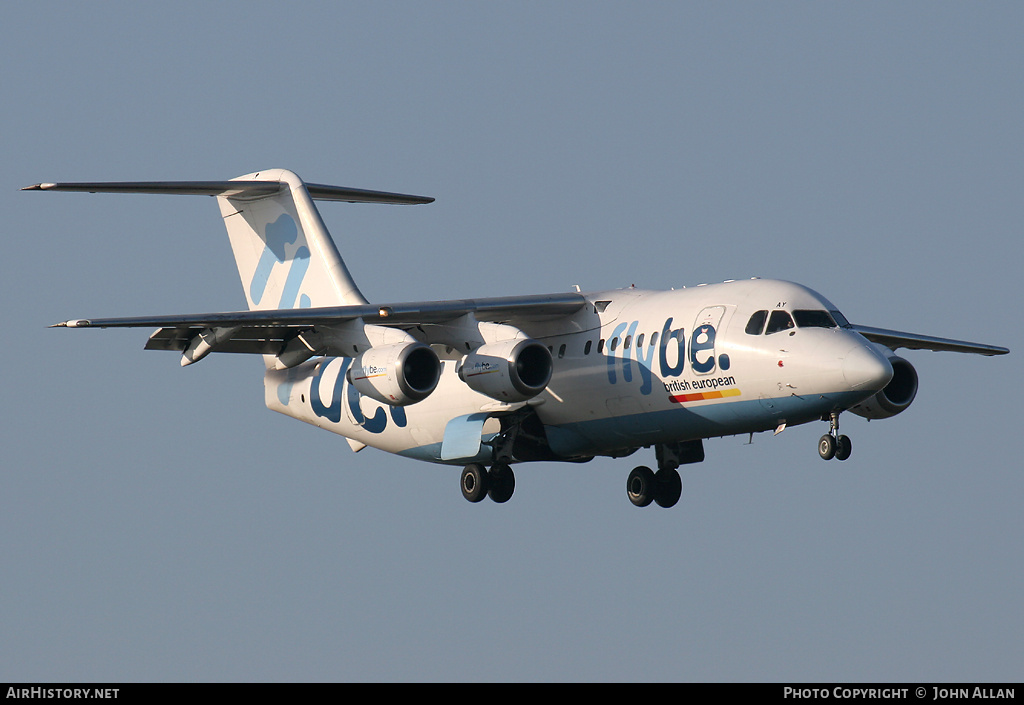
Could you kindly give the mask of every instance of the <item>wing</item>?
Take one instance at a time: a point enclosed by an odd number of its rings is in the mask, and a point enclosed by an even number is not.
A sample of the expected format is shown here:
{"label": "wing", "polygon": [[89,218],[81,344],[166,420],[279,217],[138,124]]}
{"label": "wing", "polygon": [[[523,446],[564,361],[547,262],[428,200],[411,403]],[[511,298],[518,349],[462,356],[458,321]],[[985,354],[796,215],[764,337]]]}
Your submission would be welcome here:
{"label": "wing", "polygon": [[[319,329],[337,327],[361,319],[363,323],[402,329],[443,325],[471,314],[479,321],[516,324],[548,320],[571,315],[587,306],[588,300],[578,293],[472,299],[431,302],[416,302],[313,308],[120,318],[71,319],[50,327],[87,328],[159,328],[149,339],[145,349],[185,351],[198,335],[217,330],[216,352],[278,355],[289,342]],[[329,348],[317,354],[342,355],[342,351]]]}
{"label": "wing", "polygon": [[1004,347],[897,331],[857,325],[852,328],[872,342],[889,348],[894,351],[900,348],[916,350],[946,351],[951,352],[970,353],[990,356],[1008,354],[1010,349]]}

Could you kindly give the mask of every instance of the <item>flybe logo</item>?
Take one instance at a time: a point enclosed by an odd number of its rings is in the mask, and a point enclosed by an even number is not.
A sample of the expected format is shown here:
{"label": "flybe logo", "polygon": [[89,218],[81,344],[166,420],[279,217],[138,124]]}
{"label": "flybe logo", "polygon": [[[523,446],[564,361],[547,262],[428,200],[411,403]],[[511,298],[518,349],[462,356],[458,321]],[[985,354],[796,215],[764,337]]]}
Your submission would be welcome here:
{"label": "flybe logo", "polygon": [[384,366],[370,365],[359,367],[352,367],[352,375],[353,379],[366,379],[375,377],[386,376],[388,372],[388,368]]}
{"label": "flybe logo", "polygon": [[637,362],[637,372],[641,381],[640,392],[646,395],[653,391],[654,370],[658,371],[662,380],[680,375],[688,365],[692,372],[699,375],[710,375],[730,369],[730,361],[727,354],[715,355],[716,327],[711,323],[698,324],[688,337],[684,328],[673,328],[673,318],[669,317],[664,323],[661,331],[652,335],[653,340],[646,344],[635,336],[640,321],[619,324],[612,332],[607,355],[608,366],[607,370],[609,383],[615,384],[620,380],[628,383],[633,381],[633,361]]}
{"label": "flybe logo", "polygon": [[466,377],[472,377],[480,375],[492,373],[500,371],[499,365],[487,361],[479,362],[479,361],[463,367],[463,375]]}
{"label": "flybe logo", "polygon": [[[353,386],[348,382],[346,372],[352,362],[352,358],[333,358],[322,363],[312,380],[310,388],[310,403],[313,413],[320,417],[336,423],[340,422],[343,410],[343,403],[347,405],[351,419],[370,433],[382,433],[387,427],[389,414],[396,427],[404,427],[408,424],[404,407],[379,404],[372,416],[368,417],[361,408],[361,400],[366,398]],[[326,401],[321,396],[320,383],[328,369],[338,367],[331,395]]]}

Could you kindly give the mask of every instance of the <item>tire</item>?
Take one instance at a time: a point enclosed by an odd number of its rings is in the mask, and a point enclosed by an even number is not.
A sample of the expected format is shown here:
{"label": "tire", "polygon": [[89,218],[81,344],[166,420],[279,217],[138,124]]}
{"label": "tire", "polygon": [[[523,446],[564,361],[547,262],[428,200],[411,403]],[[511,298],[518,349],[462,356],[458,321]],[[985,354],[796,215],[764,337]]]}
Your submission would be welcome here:
{"label": "tire", "polygon": [[840,435],[836,440],[836,448],[835,455],[836,459],[843,461],[847,460],[850,456],[852,452],[852,443],[848,436]]}
{"label": "tire", "polygon": [[652,470],[645,466],[640,466],[633,469],[629,475],[627,481],[627,495],[631,503],[639,507],[646,507],[654,500],[655,486],[655,476]]}
{"label": "tire", "polygon": [[825,434],[819,439],[818,450],[820,457],[825,460],[831,460],[836,454],[837,444],[835,438],[829,434]]}
{"label": "tire", "polygon": [[489,475],[490,486],[488,491],[488,495],[495,503],[503,503],[508,501],[513,495],[515,488],[515,478],[514,473],[510,465],[503,463],[499,463],[492,466]]}
{"label": "tire", "polygon": [[683,487],[681,478],[677,470],[665,468],[658,471],[655,475],[655,483],[654,500],[660,507],[669,508],[675,505],[680,499]]}
{"label": "tire", "polygon": [[485,467],[478,463],[471,463],[465,466],[461,476],[461,488],[463,496],[469,501],[473,503],[479,502],[486,496],[488,491],[489,479],[487,471]]}

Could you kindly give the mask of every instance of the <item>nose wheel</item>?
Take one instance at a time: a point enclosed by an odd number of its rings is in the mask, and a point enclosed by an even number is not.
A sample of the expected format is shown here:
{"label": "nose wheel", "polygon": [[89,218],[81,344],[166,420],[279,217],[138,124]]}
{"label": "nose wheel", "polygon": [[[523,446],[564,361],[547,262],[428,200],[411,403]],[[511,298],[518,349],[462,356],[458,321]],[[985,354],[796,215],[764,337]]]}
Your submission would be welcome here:
{"label": "nose wheel", "polygon": [[852,443],[848,436],[843,435],[839,435],[839,416],[838,412],[833,412],[830,416],[830,430],[828,434],[824,435],[819,439],[818,446],[818,451],[821,458],[825,460],[830,460],[833,458],[843,461],[847,460],[850,456],[852,452]]}

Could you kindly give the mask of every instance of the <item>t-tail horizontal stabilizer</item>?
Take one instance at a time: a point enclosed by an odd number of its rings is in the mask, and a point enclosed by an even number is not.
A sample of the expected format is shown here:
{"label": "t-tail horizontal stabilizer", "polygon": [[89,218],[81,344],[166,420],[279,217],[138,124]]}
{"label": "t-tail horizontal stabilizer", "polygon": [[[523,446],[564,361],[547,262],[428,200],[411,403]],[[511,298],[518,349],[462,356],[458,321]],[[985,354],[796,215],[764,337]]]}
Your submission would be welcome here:
{"label": "t-tail horizontal stabilizer", "polygon": [[[254,199],[276,195],[288,186],[278,181],[231,180],[227,181],[163,181],[141,182],[87,182],[39,183],[20,189],[27,191],[55,191],[101,193],[125,193],[220,196],[238,199]],[[435,199],[430,197],[307,183],[305,187],[312,199],[356,203],[374,203],[399,205],[431,204]]]}
{"label": "t-tail horizontal stabilizer", "polygon": [[[249,311],[233,321],[235,314],[220,314],[208,317],[198,328],[186,327],[175,321],[173,331],[161,330],[150,343],[156,346],[170,346],[182,352],[181,365],[190,365],[214,351],[255,351],[268,356],[267,365],[291,367],[320,352],[316,337],[311,330],[282,331],[285,335],[278,345],[277,334],[254,328],[281,327],[266,317],[287,316],[304,311],[368,306],[346,266],[313,201],[317,200],[404,205],[425,204],[435,200],[428,197],[318,184],[307,184],[291,171],[278,169],[256,172],[225,181],[170,181],[38,183],[23,190],[192,195],[215,196],[224,221]],[[103,327],[103,321],[80,319],[58,324],[67,327]]]}

